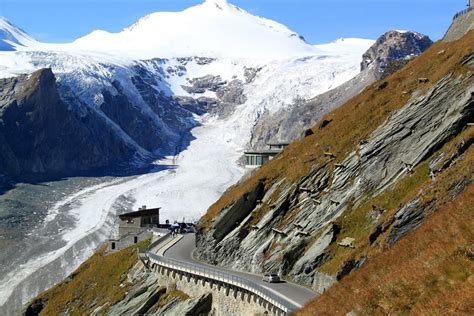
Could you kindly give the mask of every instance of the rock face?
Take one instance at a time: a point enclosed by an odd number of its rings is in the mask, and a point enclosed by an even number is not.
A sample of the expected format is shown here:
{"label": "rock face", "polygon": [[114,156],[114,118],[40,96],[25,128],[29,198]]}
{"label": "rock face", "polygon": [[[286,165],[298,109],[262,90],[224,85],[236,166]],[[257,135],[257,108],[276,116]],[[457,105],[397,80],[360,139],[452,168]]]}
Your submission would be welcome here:
{"label": "rock face", "polygon": [[262,117],[253,130],[252,137],[250,144],[252,148],[262,148],[271,140],[285,141],[293,141],[300,137],[304,131],[311,127],[325,115],[330,112],[361,92],[365,88],[383,76],[386,68],[396,62],[410,59],[422,53],[434,43],[427,36],[414,32],[390,31],[381,36],[377,41],[363,56],[361,73],[352,79],[338,87],[309,100],[298,99],[290,109],[282,109],[273,114],[264,113]]}
{"label": "rock face", "polygon": [[83,171],[108,166],[129,159],[134,155],[134,151],[131,147],[116,136],[104,122],[90,112],[80,116],[69,109],[67,104],[60,97],[55,78],[50,69],[44,69],[34,73],[29,76],[21,76],[17,78],[0,80],[0,173],[14,176],[39,173],[53,173],[57,174]]}
{"label": "rock face", "polygon": [[[207,315],[211,314],[213,302],[211,293],[207,293],[194,298],[190,298],[184,293],[176,290],[176,284],[165,284],[159,280],[155,273],[147,270],[140,262],[129,271],[127,283],[131,286],[125,297],[116,304],[108,308],[106,315]],[[98,307],[94,312],[95,315],[103,314],[102,307]],[[31,305],[30,310],[36,306]]]}
{"label": "rock face", "polygon": [[420,205],[419,201],[413,201],[402,208],[395,214],[393,226],[390,235],[387,240],[388,244],[392,245],[398,240],[412,230],[421,225],[425,215],[423,210],[424,206]]}
{"label": "rock face", "polygon": [[[161,79],[140,63],[130,69],[130,78],[124,79],[122,73],[115,74],[120,80],[111,78],[109,82],[99,82],[91,87],[84,86],[80,76],[59,75],[58,79],[48,67],[32,74],[0,80],[0,173],[14,178],[23,177],[50,177],[101,172],[121,166],[136,167],[160,155],[174,155],[177,150],[181,150],[191,141],[190,130],[198,124],[192,115],[207,112],[217,101],[208,99],[199,101],[185,102],[166,94],[165,91],[155,89]],[[121,70],[107,68],[111,66],[103,65],[103,71],[116,72]],[[155,66],[159,61],[153,60],[148,62]],[[80,80],[81,89],[78,89],[76,80]],[[95,77],[90,74],[83,74],[91,79]],[[92,94],[93,100],[87,100]]]}
{"label": "rock face", "polygon": [[[269,271],[276,271],[301,284],[320,292],[364,264],[368,257],[357,252],[359,247],[370,247],[369,243],[391,245],[421,224],[429,211],[433,209],[436,199],[432,198],[419,202],[426,190],[411,189],[412,199],[390,206],[390,212],[376,204],[404,189],[408,190],[409,183],[398,189],[394,188],[400,181],[425,183],[430,172],[424,169],[429,163],[433,174],[440,164],[448,168],[455,164],[472,141],[472,135],[466,132],[458,145],[451,164],[438,162],[441,156],[443,160],[449,159],[440,150],[466,129],[466,123],[471,122],[474,116],[474,55],[463,46],[464,56],[459,56],[456,64],[429,88],[406,70],[403,74],[407,85],[415,87],[408,101],[403,101],[395,112],[389,112],[387,99],[377,99],[377,95],[391,88],[392,80],[375,85],[362,94],[371,96],[357,106],[364,106],[368,102],[375,102],[389,114],[368,136],[359,141],[355,148],[340,157],[330,151],[330,144],[316,151],[321,159],[307,153],[309,145],[316,149],[321,146],[315,134],[309,140],[298,142],[291,146],[280,156],[254,174],[255,180],[266,181],[263,191],[260,184],[253,184],[253,191],[247,190],[253,178],[243,182],[246,193],[233,198],[224,195],[222,207],[212,221],[202,219],[197,239],[197,257],[202,260],[240,270],[262,273]],[[453,193],[441,193],[435,189],[433,194],[441,200],[459,193],[464,189],[472,176],[468,172],[448,186]],[[256,203],[251,211],[245,210],[239,219],[234,213],[238,213],[236,206],[246,196],[259,196],[260,203]],[[291,161],[303,160],[312,165],[310,171],[297,179],[292,178]],[[349,221],[362,203],[370,203],[372,210]],[[232,225],[221,231],[221,224],[225,218],[233,218]],[[286,176],[273,174],[282,169],[286,158],[288,165]],[[329,121],[314,128],[323,130],[336,123]],[[233,196],[240,190],[238,186],[227,193]],[[437,157],[431,164],[426,160],[437,152]],[[454,72],[455,67],[465,67],[462,73]],[[432,57],[425,57],[424,62],[430,65]],[[356,219],[360,221],[360,227],[354,227]],[[368,227],[376,227],[371,236]],[[347,116],[353,115],[342,111],[337,112]],[[346,132],[355,137],[350,127]],[[338,221],[346,226],[339,227]],[[458,49],[451,47],[451,53]],[[351,257],[347,253],[358,254]],[[348,233],[349,228],[354,235]],[[342,242],[350,240],[350,244]]]}
{"label": "rock face", "polygon": [[381,79],[383,73],[386,67],[391,63],[395,61],[408,58],[409,59],[419,55],[429,48],[433,43],[431,39],[427,36],[419,33],[407,31],[389,31],[380,37],[376,42],[363,56],[363,60],[361,64],[361,70],[363,71],[371,66],[373,67],[374,73],[377,79]]}
{"label": "rock face", "polygon": [[[244,93],[244,86],[242,81],[235,79],[229,82],[224,80],[219,76],[208,75],[200,78],[189,79],[188,81],[190,85],[188,86],[183,85],[182,88],[188,93],[194,96],[199,95],[203,96],[196,99],[190,99],[191,102],[197,100],[197,102],[206,104],[206,110],[211,113],[219,115],[221,118],[226,117],[232,113],[235,106],[243,104],[246,102],[247,98]],[[215,98],[204,97],[204,95],[209,92],[215,93]]]}
{"label": "rock face", "polygon": [[[65,73],[55,74],[48,68],[26,75],[0,80],[0,175],[15,178],[46,178],[58,176],[101,172],[121,166],[137,167],[154,158],[166,155],[174,155],[185,148],[192,139],[190,130],[198,124],[194,116],[209,113],[223,117],[230,115],[236,106],[246,101],[242,80],[225,81],[218,76],[209,75],[202,78],[188,79],[190,86],[182,86],[193,96],[183,97],[174,95],[162,81],[171,75],[181,76],[189,62],[205,66],[215,60],[207,58],[180,59],[181,64],[165,69],[167,63],[159,59],[144,61],[123,69],[109,64],[96,65],[91,73],[79,68],[75,74]],[[53,53],[41,60],[45,64],[53,63]],[[108,74],[98,79],[96,72]]]}
{"label": "rock face", "polygon": [[199,297],[179,303],[179,301],[175,304],[170,304],[158,312],[156,315],[181,315],[185,316],[204,315],[211,315],[212,305],[212,295],[210,292]]}
{"label": "rock face", "polygon": [[291,109],[283,109],[278,111],[274,114],[264,113],[261,119],[254,127],[250,144],[251,148],[265,148],[267,143],[275,140],[284,142],[296,140],[301,137],[303,132],[311,127],[326,114],[338,107],[348,100],[362,91],[367,86],[374,82],[375,78],[371,72],[366,70],[347,82],[336,88],[320,95],[311,100],[307,101],[302,99],[296,101],[294,105]]}

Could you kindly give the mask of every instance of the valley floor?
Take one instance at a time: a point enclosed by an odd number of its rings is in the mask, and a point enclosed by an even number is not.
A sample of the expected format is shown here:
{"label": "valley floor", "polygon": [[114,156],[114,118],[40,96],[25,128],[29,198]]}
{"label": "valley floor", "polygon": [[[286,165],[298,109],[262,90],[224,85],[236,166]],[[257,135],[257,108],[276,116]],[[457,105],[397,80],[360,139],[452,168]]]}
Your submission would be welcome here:
{"label": "valley floor", "polygon": [[36,243],[30,250],[20,255],[1,280],[0,303],[9,314],[14,314],[24,304],[40,292],[60,281],[72,272],[84,261],[106,240],[111,236],[114,229],[114,215],[142,205],[153,207],[163,207],[160,217],[172,221],[180,219],[197,220],[216,199],[231,185],[238,181],[243,174],[243,169],[236,164],[242,150],[231,138],[226,137],[225,122],[211,117],[207,117],[202,120],[202,125],[192,131],[196,139],[178,156],[155,162],[156,169],[147,174],[122,178],[107,179],[102,183],[96,184],[64,197],[53,206],[48,208],[46,215],[26,238],[26,243]]}

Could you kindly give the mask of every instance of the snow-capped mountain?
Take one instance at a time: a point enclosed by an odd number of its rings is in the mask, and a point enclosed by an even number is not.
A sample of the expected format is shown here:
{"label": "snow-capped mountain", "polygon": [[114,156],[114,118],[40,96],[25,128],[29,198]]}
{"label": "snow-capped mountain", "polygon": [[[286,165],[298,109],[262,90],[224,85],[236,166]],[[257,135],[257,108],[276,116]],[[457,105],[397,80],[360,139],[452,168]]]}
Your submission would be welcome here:
{"label": "snow-capped mountain", "polygon": [[[238,161],[250,141],[254,127],[264,115],[298,106],[295,100],[310,99],[342,84],[360,73],[361,53],[373,44],[372,40],[354,39],[341,40],[323,45],[309,45],[297,34],[281,24],[252,15],[224,1],[209,1],[180,12],[151,14],[119,33],[94,32],[72,43],[52,44],[31,41],[27,45],[15,47],[16,51],[0,52],[0,78],[32,73],[43,68],[51,68],[55,78],[48,76],[47,89],[57,90],[62,102],[57,102],[58,106],[66,106],[73,115],[70,121],[83,123],[95,136],[94,148],[88,148],[86,143],[69,137],[68,144],[82,143],[80,152],[93,152],[102,159],[94,160],[94,169],[119,164],[139,165],[159,157],[182,156],[190,161],[180,161],[181,166],[199,165],[200,176],[191,168],[182,168],[179,172],[186,180],[176,180],[191,193],[195,187],[208,188],[186,206],[182,200],[177,204],[171,191],[160,196],[170,214],[179,213],[183,208],[192,210],[196,217],[204,212],[227,186],[236,181],[243,170]],[[65,164],[47,164],[49,141],[55,137],[40,137],[33,141],[38,157],[21,159],[12,148],[7,157],[11,165],[19,166],[14,174],[60,172],[71,174],[84,171],[91,162],[89,155],[75,155]],[[227,169],[232,178],[222,179],[212,187],[204,175],[215,175],[216,166]],[[134,201],[152,205],[157,195],[144,190]],[[27,124],[30,134],[44,135],[41,124]],[[14,143],[4,147],[14,148],[24,134],[19,133],[4,139]],[[3,102],[14,102],[15,97],[10,94]],[[26,76],[19,81],[35,86]],[[195,154],[183,155],[188,150],[192,150]],[[105,38],[94,40],[97,34]],[[53,126],[52,130],[59,130],[61,126]],[[101,134],[94,126],[100,125]],[[110,154],[123,151],[124,155]],[[55,157],[68,156],[57,153]]]}
{"label": "snow-capped mountain", "polygon": [[[299,35],[279,23],[253,15],[222,0],[208,0],[201,4],[183,11],[151,14],[119,33],[96,31],[71,43],[51,44],[38,42],[3,19],[0,26],[0,173],[12,177],[30,173],[34,174],[65,173],[74,175],[91,167],[98,169],[114,166],[133,167],[158,159],[155,163],[167,171],[149,174],[112,186],[76,197],[67,198],[49,215],[63,212],[62,205],[74,207],[63,216],[70,216],[72,225],[57,235],[67,241],[56,250],[44,255],[41,266],[67,252],[74,256],[71,266],[62,267],[55,278],[32,289],[25,280],[39,267],[37,263],[29,262],[4,274],[4,286],[0,291],[0,306],[10,298],[13,305],[26,302],[39,288],[43,289],[66,275],[106,238],[104,222],[126,200],[126,206],[157,205],[163,206],[162,218],[199,218],[222,193],[242,176],[243,168],[238,162],[258,127],[262,135],[278,135],[284,138],[291,134],[282,131],[301,128],[302,124],[289,124],[278,133],[261,131],[276,128],[265,117],[293,117],[287,122],[301,121],[300,101],[308,100],[341,86],[359,74],[362,55],[375,41],[362,39],[342,39],[324,45],[310,45]],[[329,106],[322,101],[317,107],[305,108],[303,121],[307,124]],[[69,251],[83,239],[87,239],[86,251]],[[89,241],[89,233],[98,235]],[[336,104],[328,97],[332,108]]]}
{"label": "snow-capped mountain", "polygon": [[19,28],[10,23],[9,21],[2,17],[0,17],[0,51],[12,51],[17,49],[21,47],[25,47],[30,46],[35,44],[35,40],[34,40],[25,32]]}
{"label": "snow-capped mountain", "polygon": [[207,0],[203,3],[180,12],[160,12],[151,14],[142,18],[138,22],[118,33],[111,33],[101,30],[97,30],[67,45],[42,45],[35,47],[42,49],[77,51],[91,51],[123,56],[133,59],[167,58],[197,56],[228,58],[252,58],[277,59],[318,54],[319,50],[305,42],[303,37],[279,23],[263,18],[252,15],[242,9],[228,3],[224,0]]}
{"label": "snow-capped mountain", "polygon": [[270,20],[254,16],[239,8],[229,4],[224,0],[207,0],[202,4],[177,13],[169,12],[151,14],[141,19],[135,24],[119,33],[114,34],[102,31],[96,31],[74,42],[73,46],[77,48],[112,53],[119,52],[124,55],[134,58],[145,59],[159,56],[163,58],[177,57],[198,56],[234,58],[284,58],[315,54],[319,52],[304,41],[301,36],[282,25]]}
{"label": "snow-capped mountain", "polygon": [[350,38],[323,45],[309,45],[301,36],[279,23],[253,15],[223,0],[207,0],[201,4],[179,12],[161,12],[150,14],[119,33],[96,31],[71,43],[59,44],[40,43],[32,39],[18,28],[5,21],[12,41],[19,44],[11,47],[16,51],[0,52],[0,77],[8,77],[32,72],[44,68],[52,68],[58,82],[59,94],[68,101],[68,107],[80,117],[96,115],[137,154],[135,158],[142,161],[158,155],[170,155],[190,130],[201,122],[204,114],[218,115],[223,124],[235,123],[229,137],[235,140],[234,151],[243,150],[250,138],[251,130],[262,114],[293,106],[293,101],[298,98],[308,99],[340,85],[355,76],[359,71],[360,56],[374,41]]}
{"label": "snow-capped mountain", "polygon": [[[33,42],[14,47],[15,51],[0,51],[0,78],[22,76],[12,79],[0,79],[0,134],[0,173],[12,177],[34,173],[79,174],[91,167],[98,169],[119,165],[121,171],[132,165],[140,165],[153,159],[163,158],[157,162],[166,171],[154,173],[102,190],[76,198],[70,211],[64,211],[72,203],[66,198],[60,210],[47,210],[53,214],[69,217],[72,226],[66,227],[52,215],[31,234],[41,234],[42,226],[55,225],[62,227],[62,232],[54,235],[55,240],[65,240],[49,253],[41,253],[41,260],[36,260],[37,253],[24,253],[21,266],[13,265],[1,280],[0,303],[3,309],[15,311],[33,296],[66,276],[109,236],[106,219],[119,211],[116,207],[126,200],[133,209],[138,205],[163,205],[162,218],[199,218],[214,201],[243,175],[243,168],[238,162],[250,139],[253,127],[265,113],[293,107],[297,98],[311,98],[348,80],[359,72],[360,53],[345,49],[324,52],[306,43],[286,28],[274,22],[255,17],[224,2],[208,1],[203,4],[172,15],[195,14],[195,24],[209,25],[208,18],[192,12],[207,12],[214,14],[214,28],[219,29],[229,14],[233,23],[227,26],[228,32],[237,32],[240,26],[256,36],[248,42],[244,33],[230,43],[236,34],[221,32],[221,38],[205,35],[212,30],[201,29],[203,42],[189,49],[184,40],[178,43],[168,42],[167,46],[157,46],[163,54],[147,43],[155,36],[140,39],[139,34],[149,26],[152,31],[155,18],[166,14],[155,14],[111,38],[128,37],[139,50],[127,52],[108,44],[101,47],[87,46],[88,38],[67,44],[52,44]],[[45,277],[36,271],[46,264],[56,272]],[[56,96],[53,103],[44,91],[51,91]],[[67,266],[52,268],[58,262],[68,262]],[[226,41],[233,45],[231,51],[220,41]],[[51,67],[52,72],[38,70]],[[266,56],[265,51],[278,53]],[[68,253],[72,258],[61,260]],[[369,42],[361,41],[362,45],[370,46]]]}

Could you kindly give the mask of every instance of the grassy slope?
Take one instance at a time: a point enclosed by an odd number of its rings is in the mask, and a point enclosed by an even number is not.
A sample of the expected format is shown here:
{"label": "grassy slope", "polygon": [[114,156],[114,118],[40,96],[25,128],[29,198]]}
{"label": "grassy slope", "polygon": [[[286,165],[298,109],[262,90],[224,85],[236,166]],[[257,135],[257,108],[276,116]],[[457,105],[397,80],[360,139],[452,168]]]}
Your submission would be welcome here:
{"label": "grassy slope", "polygon": [[[119,301],[124,297],[127,290],[127,286],[121,287],[120,284],[125,283],[127,272],[138,262],[137,250],[137,246],[133,246],[118,252],[113,253],[109,255],[105,255],[105,247],[99,251],[84,263],[71,275],[69,279],[61,283],[49,290],[41,294],[36,300],[42,300],[47,302],[40,315],[58,315],[64,313],[71,315],[87,315],[96,308],[104,305],[109,306],[113,305]],[[138,244],[138,247],[144,247],[149,241],[145,241]],[[108,310],[105,307],[103,311]]]}
{"label": "grassy slope", "polygon": [[[381,235],[373,245],[369,241],[369,236],[374,230],[375,224],[369,215],[372,210],[372,205],[376,205],[386,210],[378,222],[383,223],[389,223],[399,209],[399,205],[404,205],[417,198],[424,207],[425,212],[431,213],[436,209],[452,201],[450,191],[461,183],[474,183],[474,150],[473,146],[461,155],[451,167],[438,174],[435,181],[429,179],[428,164],[429,159],[415,168],[413,175],[403,178],[394,185],[394,187],[378,196],[370,197],[363,203],[356,208],[349,207],[342,216],[334,222],[342,229],[337,239],[340,241],[346,237],[356,238],[356,245],[355,249],[338,247],[337,243],[333,243],[329,248],[330,257],[321,268],[320,271],[334,276],[344,263],[350,260],[357,260],[364,256],[370,257],[384,250],[384,240],[387,236],[389,231]],[[444,163],[452,157],[461,143],[474,143],[474,127],[469,127],[464,130],[456,137],[433,155],[445,157],[440,162]]]}
{"label": "grassy slope", "polygon": [[[428,177],[428,160],[416,167],[412,176],[403,178],[391,188],[379,196],[367,197],[365,202],[354,208],[350,207],[337,222],[341,229],[338,241],[347,236],[356,238],[356,249],[338,247],[336,242],[331,245],[328,261],[321,267],[321,271],[334,275],[346,261],[367,256],[371,259],[362,269],[348,276],[301,312],[302,315],[344,315],[353,309],[362,314],[474,314],[474,275],[473,222],[474,189],[471,184],[453,203],[451,191],[460,183],[474,183],[474,150],[471,146],[456,163],[436,176],[436,182]],[[474,52],[474,30],[463,38],[453,43],[438,42],[424,54],[412,61],[400,71],[383,80],[388,84],[376,83],[335,111],[322,119],[333,121],[325,129],[313,128],[314,135],[296,142],[275,159],[258,170],[254,176],[231,188],[208,211],[200,223],[203,230],[207,229],[212,221],[222,210],[262,181],[269,187],[283,177],[293,182],[306,175],[312,168],[325,166],[332,168],[323,154],[326,150],[336,154],[338,162],[357,148],[360,141],[366,138],[393,113],[408,102],[411,94],[417,90],[425,91],[448,74],[473,72],[461,63],[466,57]],[[368,216],[373,204],[387,209],[380,220],[389,222],[399,207],[414,199],[418,198],[428,211],[428,219],[419,229],[402,239],[392,248],[387,249],[385,242],[389,229],[371,246],[367,238],[375,226]],[[474,138],[474,126],[466,129],[436,153],[444,153],[444,162],[454,154],[462,142],[472,142]],[[417,80],[422,77],[429,78],[430,83],[420,85]],[[266,210],[262,210],[253,217],[262,217]],[[286,216],[292,217],[291,210]]]}
{"label": "grassy slope", "polygon": [[[231,188],[213,205],[209,209],[205,216],[201,219],[200,226],[204,229],[208,228],[211,222],[226,206],[230,205],[246,193],[252,191],[259,182],[265,182],[268,187],[280,179],[285,178],[291,181],[295,181],[308,174],[312,168],[326,166],[334,169],[334,163],[329,164],[324,152],[330,151],[337,156],[336,162],[340,161],[349,153],[356,150],[360,141],[365,139],[395,111],[401,108],[409,101],[411,94],[418,90],[426,91],[435,83],[450,73],[464,73],[469,70],[461,64],[464,58],[473,53],[474,30],[458,41],[450,43],[437,42],[427,52],[412,61],[400,71],[383,80],[387,83],[378,82],[372,85],[341,107],[326,116],[322,120],[333,120],[325,129],[313,128],[314,134],[292,144],[281,154],[275,159],[263,166],[251,177]],[[417,80],[422,77],[430,79],[429,83],[420,85]],[[268,209],[263,205],[260,217]]]}
{"label": "grassy slope", "polygon": [[[332,314],[336,312],[335,307],[340,307],[339,312],[356,308],[362,312],[375,313],[403,312],[408,310],[425,311],[431,307],[447,312],[472,308],[460,305],[469,301],[465,298],[472,298],[472,224],[472,207],[473,188],[471,187],[454,204],[445,207],[430,218],[425,225],[391,249],[368,249],[365,242],[354,250],[348,249],[333,251],[331,260],[322,268],[333,274],[347,258],[360,256],[362,251],[371,251],[374,256],[362,270],[349,276],[302,312],[309,316],[316,311]],[[313,128],[315,134],[291,145],[283,154],[257,171],[255,176],[232,188],[211,208],[201,222],[205,228],[224,207],[255,187],[259,180],[271,185],[278,178],[285,177],[290,180],[296,180],[307,174],[313,166],[327,164],[323,151],[332,151],[340,159],[356,148],[360,140],[365,138],[391,114],[406,103],[410,96],[403,91],[413,92],[420,87],[417,82],[417,77],[428,77],[431,83],[436,82],[448,73],[466,71],[459,65],[463,57],[473,52],[474,32],[470,32],[465,38],[451,44],[437,43],[427,53],[411,62],[401,71],[387,78],[388,86],[380,91],[380,83],[376,83],[342,107],[324,118],[334,121],[324,129]],[[72,315],[83,315],[104,304],[111,305],[123,298],[127,289],[119,287],[127,272],[137,261],[135,247],[107,256],[101,251],[84,263],[73,275],[71,281],[65,281],[38,297],[48,301],[42,315],[55,315],[66,312]],[[452,184],[459,180],[459,175],[472,175],[473,155],[472,149],[455,169],[440,176],[439,189],[434,189],[429,186],[425,164],[420,165],[412,177],[404,179],[389,192],[376,198],[378,202],[391,211],[402,201],[409,200],[421,187],[426,189],[426,199],[443,197]],[[373,200],[348,213],[346,217],[341,218],[339,223],[342,228],[341,237],[353,235],[364,241],[370,230],[359,226],[366,218],[367,208]],[[444,147],[445,152],[452,150],[460,139],[456,139]],[[472,138],[472,129],[464,132],[459,138]],[[409,244],[411,239],[421,241],[421,235],[426,235],[424,242]],[[359,306],[349,304],[356,299]],[[422,89],[429,89],[429,84]]]}
{"label": "grassy slope", "polygon": [[401,240],[393,247],[375,256],[363,267],[334,286],[318,299],[312,302],[296,315],[343,315],[354,310],[362,315],[372,314],[419,315],[474,315],[474,185],[470,185],[456,200],[446,205],[433,214],[422,226]]}

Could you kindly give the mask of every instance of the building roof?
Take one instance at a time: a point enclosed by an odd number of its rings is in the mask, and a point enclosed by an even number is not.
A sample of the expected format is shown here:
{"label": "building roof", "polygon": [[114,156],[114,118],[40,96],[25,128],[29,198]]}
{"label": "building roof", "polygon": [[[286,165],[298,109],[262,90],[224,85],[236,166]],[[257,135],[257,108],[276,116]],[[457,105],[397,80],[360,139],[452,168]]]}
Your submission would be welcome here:
{"label": "building roof", "polygon": [[260,151],[252,151],[244,152],[245,155],[269,155],[276,154],[274,155],[281,153],[281,150],[262,150]]}
{"label": "building roof", "polygon": [[153,209],[146,209],[133,212],[131,212],[119,215],[119,219],[136,218],[146,216],[152,216],[159,215],[159,210],[162,208],[155,208]]}
{"label": "building roof", "polygon": [[287,146],[291,144],[288,142],[270,142],[266,144],[269,146]]}

